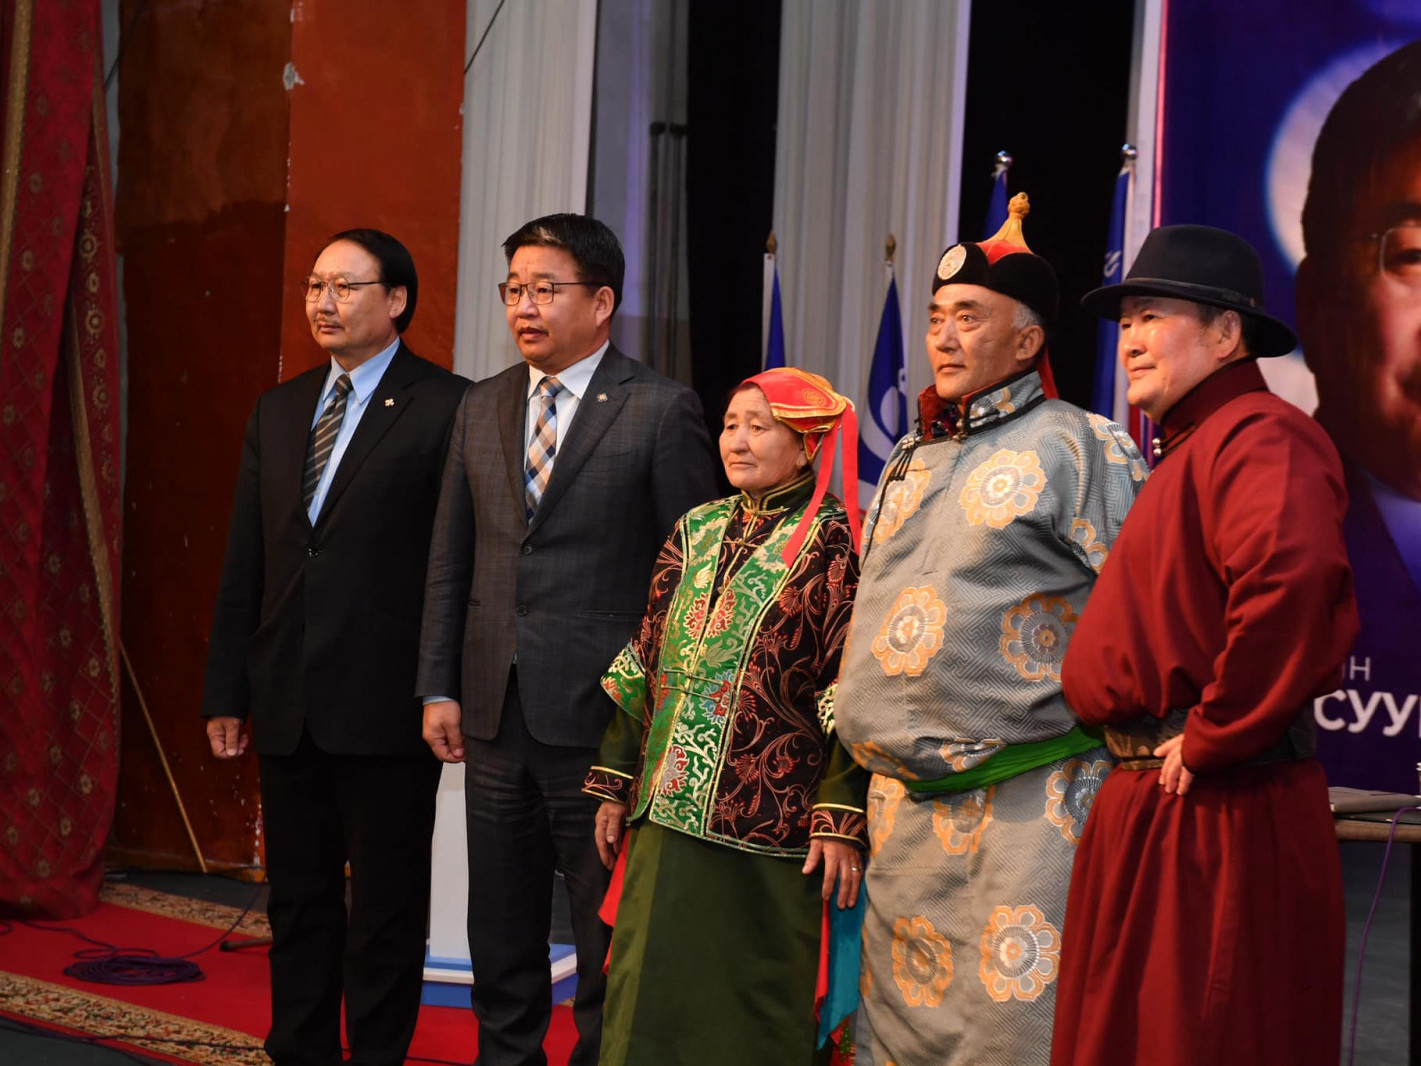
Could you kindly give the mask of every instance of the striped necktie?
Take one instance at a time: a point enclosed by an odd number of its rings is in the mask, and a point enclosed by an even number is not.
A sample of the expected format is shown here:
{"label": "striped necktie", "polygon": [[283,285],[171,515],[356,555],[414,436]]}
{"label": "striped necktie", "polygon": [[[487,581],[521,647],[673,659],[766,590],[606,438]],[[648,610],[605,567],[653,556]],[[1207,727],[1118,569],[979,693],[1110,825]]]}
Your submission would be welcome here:
{"label": "striped necktie", "polygon": [[536,387],[540,406],[529,446],[525,472],[525,504],[526,516],[530,521],[538,507],[551,475],[557,444],[557,424],[556,397],[565,389],[555,377],[543,377]]}
{"label": "striped necktie", "polygon": [[340,431],[347,405],[347,398],[352,388],[349,374],[343,374],[335,381],[335,391],[315,426],[310,437],[303,478],[303,501],[308,513]]}

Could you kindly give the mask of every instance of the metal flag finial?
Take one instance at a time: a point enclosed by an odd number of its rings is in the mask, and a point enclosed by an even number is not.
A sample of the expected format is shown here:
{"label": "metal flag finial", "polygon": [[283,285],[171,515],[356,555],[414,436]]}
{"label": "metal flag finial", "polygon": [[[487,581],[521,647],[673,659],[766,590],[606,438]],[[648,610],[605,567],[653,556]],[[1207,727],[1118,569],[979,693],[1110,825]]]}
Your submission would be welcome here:
{"label": "metal flag finial", "polygon": [[775,255],[777,248],[777,240],[773,230],[769,234],[766,243],[766,253],[770,255]]}

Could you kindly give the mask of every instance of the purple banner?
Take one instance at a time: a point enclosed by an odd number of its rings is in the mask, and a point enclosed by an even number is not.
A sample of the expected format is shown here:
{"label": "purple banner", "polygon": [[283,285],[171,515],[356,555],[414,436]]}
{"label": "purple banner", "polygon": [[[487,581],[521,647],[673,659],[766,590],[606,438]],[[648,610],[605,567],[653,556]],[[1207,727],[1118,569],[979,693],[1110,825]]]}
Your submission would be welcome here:
{"label": "purple banner", "polygon": [[1164,40],[1163,127],[1158,161],[1161,223],[1207,223],[1246,236],[1263,257],[1268,311],[1296,326],[1303,351],[1262,363],[1272,389],[1315,414],[1343,454],[1351,499],[1346,529],[1363,626],[1338,690],[1313,701],[1320,753],[1332,784],[1417,792],[1421,747],[1421,281],[1421,5],[1400,0],[1349,0],[1310,6],[1304,19],[1290,0],[1196,0],[1168,4]]}

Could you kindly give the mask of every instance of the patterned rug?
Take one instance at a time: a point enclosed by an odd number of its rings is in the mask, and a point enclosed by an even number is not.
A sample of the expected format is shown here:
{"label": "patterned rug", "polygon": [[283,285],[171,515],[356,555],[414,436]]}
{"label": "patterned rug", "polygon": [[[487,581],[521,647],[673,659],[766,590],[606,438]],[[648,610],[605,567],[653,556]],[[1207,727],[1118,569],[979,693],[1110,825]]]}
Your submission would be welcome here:
{"label": "patterned rug", "polygon": [[[242,912],[236,907],[170,894],[120,882],[106,882],[101,889],[99,897],[101,902],[219,929],[228,929]],[[248,913],[234,931],[236,937],[270,937],[270,928],[265,913]]]}
{"label": "patterned rug", "polygon": [[266,1066],[270,1063],[260,1037],[76,989],[10,973],[0,972],[0,1012],[69,1033],[114,1039],[110,1042],[177,1062],[247,1066]]}
{"label": "patterned rug", "polygon": [[[37,923],[38,928],[18,925],[0,940],[0,1013],[71,1034],[111,1038],[113,1043],[175,1062],[262,1066],[270,1061],[260,1047],[267,1024],[265,950],[243,953],[203,952],[196,960],[207,976],[200,983],[160,986],[111,986],[81,982],[62,973],[84,942],[60,929],[73,929],[93,939],[128,947],[151,947],[164,954],[188,954],[216,940],[217,933],[232,928],[242,913],[239,908],[176,896],[126,884],[106,883],[101,890],[99,909],[79,920]],[[248,913],[236,927],[233,936],[261,937],[270,935],[265,915]]]}
{"label": "patterned rug", "polygon": [[[73,1035],[113,1037],[112,1044],[170,1062],[262,1066],[270,1061],[260,1046],[270,1021],[268,965],[264,947],[232,952],[205,950],[238,920],[240,908],[191,899],[122,883],[105,883],[97,910],[81,919],[14,926],[0,938],[0,1015]],[[67,929],[122,948],[150,948],[165,956],[195,955],[205,974],[200,982],[156,986],[117,986],[86,983],[62,973],[77,951],[89,946]],[[410,1052],[411,1059],[469,1062],[477,1055],[477,1028],[470,1009],[422,1006]],[[545,1048],[550,1066],[564,1066],[577,1037],[569,1005],[555,1005]],[[264,915],[250,913],[234,928],[233,937],[265,937],[270,932]]]}

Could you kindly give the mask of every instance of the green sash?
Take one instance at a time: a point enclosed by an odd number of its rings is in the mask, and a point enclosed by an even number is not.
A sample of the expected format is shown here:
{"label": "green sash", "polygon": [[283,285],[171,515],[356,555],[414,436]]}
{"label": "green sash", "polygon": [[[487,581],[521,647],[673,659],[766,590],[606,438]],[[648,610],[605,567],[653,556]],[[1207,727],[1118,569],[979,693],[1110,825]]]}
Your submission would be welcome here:
{"label": "green sash", "polygon": [[1076,726],[1064,735],[1044,741],[1006,746],[989,759],[966,771],[950,774],[931,781],[903,781],[910,792],[927,793],[958,793],[989,786],[1067,757],[1081,753],[1104,744],[1098,733]]}

